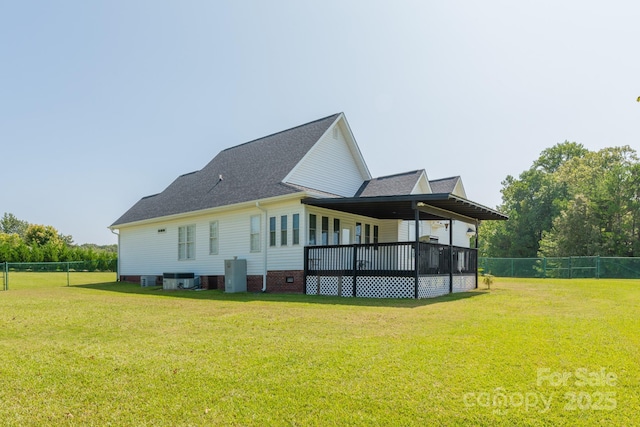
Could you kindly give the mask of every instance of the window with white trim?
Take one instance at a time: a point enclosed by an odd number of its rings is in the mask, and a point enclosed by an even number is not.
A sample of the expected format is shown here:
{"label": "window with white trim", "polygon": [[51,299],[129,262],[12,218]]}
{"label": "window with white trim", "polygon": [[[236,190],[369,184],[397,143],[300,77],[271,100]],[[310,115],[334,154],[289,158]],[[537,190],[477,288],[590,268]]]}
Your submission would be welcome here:
{"label": "window with white trim", "polygon": [[218,221],[212,221],[209,225],[209,232],[210,236],[209,241],[209,250],[211,255],[217,255],[219,250],[218,233]]}
{"label": "window with white trim", "polygon": [[276,217],[270,217],[269,220],[269,246],[276,246]]}
{"label": "window with white trim", "polygon": [[191,260],[195,259],[195,224],[191,224],[193,225],[182,226],[178,228],[178,260]]}
{"label": "window with white trim", "polygon": [[292,244],[297,246],[300,242],[300,215],[296,213],[292,215]]}
{"label": "window with white trim", "polygon": [[329,218],[324,216],[323,216],[321,220],[321,244],[324,245],[328,245],[329,243]]}
{"label": "window with white trim", "polygon": [[261,219],[261,215],[255,215],[250,217],[250,252],[260,252],[261,248],[260,247]]}
{"label": "window with white trim", "polygon": [[340,243],[340,219],[334,218],[333,223],[333,245],[339,245]]}
{"label": "window with white trim", "polygon": [[288,238],[287,234],[288,228],[288,221],[287,223],[288,218],[287,215],[282,215],[280,219],[281,219],[280,230],[280,242],[281,246],[286,246],[288,242]]}
{"label": "window with white trim", "polygon": [[317,220],[317,216],[314,214],[310,214],[309,217],[309,223],[308,230],[309,238],[308,236],[309,241],[309,245],[316,245],[316,238]]}

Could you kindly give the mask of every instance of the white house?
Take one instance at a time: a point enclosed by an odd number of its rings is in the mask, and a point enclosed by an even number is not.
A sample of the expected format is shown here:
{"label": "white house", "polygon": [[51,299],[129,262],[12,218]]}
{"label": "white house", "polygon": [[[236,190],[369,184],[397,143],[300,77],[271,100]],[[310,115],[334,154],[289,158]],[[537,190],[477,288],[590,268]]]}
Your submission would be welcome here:
{"label": "white house", "polygon": [[[420,292],[421,287],[433,285],[455,291],[454,272],[465,277],[461,286],[465,289],[476,286],[475,250],[469,248],[469,233],[475,233],[479,220],[507,219],[498,212],[468,200],[459,177],[429,181],[424,169],[373,179],[344,115],[340,113],[223,150],[201,170],[180,176],[161,193],[142,198],[109,227],[119,233],[119,278],[124,281],[139,281],[141,276],[161,276],[166,272],[190,272],[201,278],[202,285],[210,289],[224,288],[224,261],[236,257],[247,261],[247,287],[251,291],[326,293],[340,295],[385,296],[431,296],[434,292]],[[401,292],[382,290],[395,286],[398,277],[410,277],[400,284],[408,289]],[[439,260],[435,259],[433,247],[439,250]],[[431,261],[419,257],[431,253]],[[325,256],[317,256],[319,247]],[[376,288],[365,292],[367,285]]]}

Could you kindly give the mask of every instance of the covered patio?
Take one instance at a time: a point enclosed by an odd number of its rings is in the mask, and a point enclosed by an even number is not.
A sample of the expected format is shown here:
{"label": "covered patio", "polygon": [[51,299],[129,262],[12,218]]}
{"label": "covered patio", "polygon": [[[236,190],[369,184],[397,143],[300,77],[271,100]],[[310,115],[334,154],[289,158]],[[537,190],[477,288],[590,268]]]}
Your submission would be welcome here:
{"label": "covered patio", "polygon": [[[303,204],[379,219],[411,220],[415,222],[415,241],[323,246],[306,246],[304,252],[305,293],[310,294],[363,297],[396,298],[428,298],[455,292],[462,292],[477,288],[478,282],[477,259],[477,236],[480,220],[507,220],[506,216],[494,210],[449,193],[411,195],[343,198],[303,199]],[[449,243],[445,245],[420,241],[419,222],[425,220],[448,221]],[[454,219],[469,224],[475,224],[476,248],[452,246]]]}

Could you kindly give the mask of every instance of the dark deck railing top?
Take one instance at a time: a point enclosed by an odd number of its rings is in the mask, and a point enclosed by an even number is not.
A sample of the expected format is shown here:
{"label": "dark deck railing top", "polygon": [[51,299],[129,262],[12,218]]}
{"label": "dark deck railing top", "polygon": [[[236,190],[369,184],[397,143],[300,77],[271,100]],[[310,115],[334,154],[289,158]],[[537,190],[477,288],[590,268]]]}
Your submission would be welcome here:
{"label": "dark deck railing top", "polygon": [[394,242],[387,243],[316,246],[305,246],[305,274],[310,275],[360,275],[405,276],[422,275],[462,274],[474,274],[477,270],[477,249],[422,242],[418,243],[418,256],[416,257],[416,242]]}

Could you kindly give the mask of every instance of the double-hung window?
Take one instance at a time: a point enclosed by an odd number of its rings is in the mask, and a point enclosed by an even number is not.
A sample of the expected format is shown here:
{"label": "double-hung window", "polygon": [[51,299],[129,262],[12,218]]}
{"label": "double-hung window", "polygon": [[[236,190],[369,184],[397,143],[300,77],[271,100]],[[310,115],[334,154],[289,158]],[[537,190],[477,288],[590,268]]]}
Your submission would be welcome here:
{"label": "double-hung window", "polygon": [[260,252],[260,251],[261,215],[255,215],[250,217],[250,252]]}
{"label": "double-hung window", "polygon": [[276,217],[270,217],[269,220],[269,246],[276,246]]}
{"label": "double-hung window", "polygon": [[328,245],[329,243],[329,218],[324,216],[323,216],[321,220],[321,244],[324,245]]}
{"label": "double-hung window", "polygon": [[296,213],[292,215],[292,245],[296,245],[300,244],[300,215]]}
{"label": "double-hung window", "polygon": [[282,215],[280,219],[280,242],[281,246],[286,246],[288,242],[288,238],[287,234],[288,228],[287,219],[288,219],[287,215]]}
{"label": "double-hung window", "polygon": [[185,226],[178,227],[178,260],[191,260],[195,259],[195,225],[189,225]]}
{"label": "double-hung window", "polygon": [[340,243],[340,231],[341,233],[340,226],[340,219],[335,218],[333,221],[333,245],[339,245]]}
{"label": "double-hung window", "polygon": [[209,241],[209,253],[212,255],[217,255],[219,250],[218,229],[218,220],[210,222],[209,232],[210,236]]}
{"label": "double-hung window", "polygon": [[317,220],[317,216],[314,214],[310,214],[309,217],[309,224],[308,228],[309,232],[309,245],[316,245],[316,238]]}

